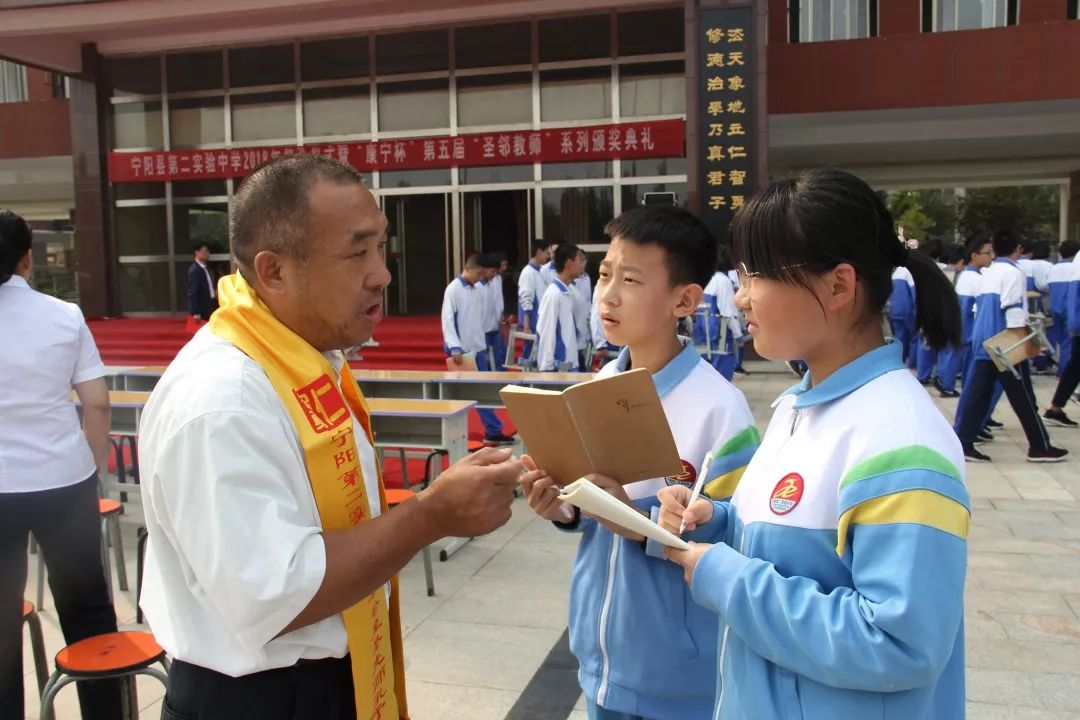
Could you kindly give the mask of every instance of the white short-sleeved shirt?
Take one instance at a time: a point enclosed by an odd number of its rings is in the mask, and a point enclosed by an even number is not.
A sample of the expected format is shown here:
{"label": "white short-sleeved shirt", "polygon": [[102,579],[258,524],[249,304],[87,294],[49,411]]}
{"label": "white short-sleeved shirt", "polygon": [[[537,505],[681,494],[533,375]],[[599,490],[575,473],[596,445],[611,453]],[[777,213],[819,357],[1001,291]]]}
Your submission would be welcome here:
{"label": "white short-sleeved shirt", "polygon": [[[326,561],[321,522],[305,466],[301,443],[285,407],[261,367],[232,344],[203,328],[172,362],[153,392],[141,420],[139,444],[144,506],[149,537],[141,605],[157,641],[175,658],[235,677],[295,664],[298,660],[345,656],[348,641],[340,614],[276,637],[311,601],[324,579]],[[375,454],[361,426],[353,419],[353,431],[373,518],[380,513]],[[339,371],[344,361],[339,352],[327,355]]]}
{"label": "white short-sleeved shirt", "polygon": [[71,394],[73,385],[103,377],[106,371],[79,307],[33,290],[22,277],[15,275],[0,286],[0,323],[5,339],[0,345],[0,373],[5,380],[0,395],[0,493],[34,492],[69,486],[87,479],[96,469],[95,459],[85,438]]}

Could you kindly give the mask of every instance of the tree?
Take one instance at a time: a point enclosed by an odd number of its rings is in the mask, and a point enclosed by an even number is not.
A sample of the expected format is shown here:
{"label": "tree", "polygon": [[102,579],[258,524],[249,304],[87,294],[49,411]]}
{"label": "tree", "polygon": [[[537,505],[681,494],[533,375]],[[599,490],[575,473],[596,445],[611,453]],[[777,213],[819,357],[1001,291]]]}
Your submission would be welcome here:
{"label": "tree", "polygon": [[1058,235],[1059,209],[1058,205],[1060,188],[1054,185],[978,188],[968,190],[966,196],[958,200],[957,207],[958,227],[965,238],[979,232],[991,232],[1002,229],[1012,230],[1029,237],[1042,237],[1055,241]]}

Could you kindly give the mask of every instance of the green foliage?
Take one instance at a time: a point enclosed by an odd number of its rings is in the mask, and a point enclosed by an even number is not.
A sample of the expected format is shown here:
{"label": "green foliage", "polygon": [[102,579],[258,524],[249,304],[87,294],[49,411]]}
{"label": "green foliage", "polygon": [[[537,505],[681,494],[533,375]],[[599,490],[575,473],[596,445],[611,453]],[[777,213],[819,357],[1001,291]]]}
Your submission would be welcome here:
{"label": "green foliage", "polygon": [[1055,242],[1058,235],[1059,205],[1059,186],[1052,185],[1001,187],[971,189],[957,204],[957,224],[963,236],[969,236],[977,232],[1009,229],[1030,237],[1039,237]]}

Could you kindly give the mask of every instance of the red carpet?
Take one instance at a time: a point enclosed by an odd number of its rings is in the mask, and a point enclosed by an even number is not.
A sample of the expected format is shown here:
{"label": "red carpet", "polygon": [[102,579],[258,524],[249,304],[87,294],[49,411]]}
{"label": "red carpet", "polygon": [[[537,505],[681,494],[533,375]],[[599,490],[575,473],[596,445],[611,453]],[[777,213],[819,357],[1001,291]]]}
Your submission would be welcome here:
{"label": "red carpet", "polygon": [[[159,318],[136,318],[92,319],[88,323],[105,365],[167,365],[190,338],[184,316]],[[374,338],[380,346],[362,348],[362,361],[350,363],[354,368],[416,370],[446,370],[439,317],[388,317],[377,327]]]}

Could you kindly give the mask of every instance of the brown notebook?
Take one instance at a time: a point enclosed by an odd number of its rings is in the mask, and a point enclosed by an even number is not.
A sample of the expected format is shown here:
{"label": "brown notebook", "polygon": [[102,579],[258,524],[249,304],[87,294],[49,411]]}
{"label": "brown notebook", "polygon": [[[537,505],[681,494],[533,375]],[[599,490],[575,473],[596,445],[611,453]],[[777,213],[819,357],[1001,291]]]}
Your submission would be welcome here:
{"label": "brown notebook", "polygon": [[658,394],[650,374],[646,369],[641,368],[606,378],[584,382],[560,392],[509,385],[500,390],[500,395],[532,458],[561,484],[569,484],[590,473],[598,473],[624,484],[652,478],[680,475],[682,464]]}

